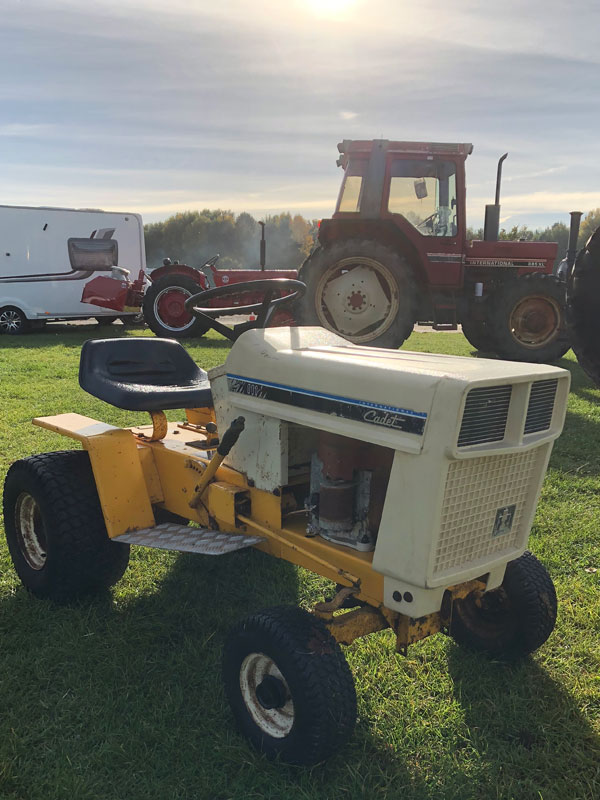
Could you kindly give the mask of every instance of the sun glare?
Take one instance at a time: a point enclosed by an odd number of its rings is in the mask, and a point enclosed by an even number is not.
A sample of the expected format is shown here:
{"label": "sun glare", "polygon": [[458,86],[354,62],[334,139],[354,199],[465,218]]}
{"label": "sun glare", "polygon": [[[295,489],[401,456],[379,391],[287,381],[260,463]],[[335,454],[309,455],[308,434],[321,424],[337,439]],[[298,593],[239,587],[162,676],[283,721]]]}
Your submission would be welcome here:
{"label": "sun glare", "polygon": [[334,17],[339,15],[343,15],[351,9],[356,4],[357,0],[305,0],[306,4],[315,15],[321,16]]}

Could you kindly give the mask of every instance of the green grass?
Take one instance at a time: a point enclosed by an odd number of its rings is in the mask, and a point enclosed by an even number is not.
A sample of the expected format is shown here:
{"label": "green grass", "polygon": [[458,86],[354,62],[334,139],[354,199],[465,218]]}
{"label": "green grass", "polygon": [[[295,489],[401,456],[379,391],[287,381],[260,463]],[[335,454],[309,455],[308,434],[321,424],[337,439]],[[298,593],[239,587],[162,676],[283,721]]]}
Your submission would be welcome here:
{"label": "green grass", "polygon": [[[262,759],[235,733],[219,680],[220,651],[227,629],[248,612],[280,603],[308,605],[323,597],[325,583],[319,577],[251,550],[216,559],[136,549],[125,577],[112,592],[78,605],[58,607],[29,596],[15,577],[2,536],[0,547],[0,798],[7,800],[193,798],[291,798],[295,800],[361,798],[568,800],[600,798],[600,627],[600,392],[591,386],[570,355],[560,363],[573,372],[573,384],[565,433],[556,444],[531,539],[532,550],[548,565],[560,595],[557,631],[540,651],[519,666],[507,666],[460,650],[452,641],[439,635],[409,648],[408,658],[395,655],[390,633],[374,634],[345,649],[358,686],[359,720],[352,742],[330,762],[310,770],[294,769]],[[123,334],[121,327],[99,332],[95,326],[50,326],[47,333],[0,341],[0,479],[15,458],[76,445],[30,424],[31,416],[75,411],[117,424],[145,423],[145,415],[117,410],[85,394],[76,383],[80,347],[86,337]],[[406,348],[469,355],[472,350],[460,334],[413,334]],[[229,344],[212,335],[188,348],[205,368],[223,361]]]}

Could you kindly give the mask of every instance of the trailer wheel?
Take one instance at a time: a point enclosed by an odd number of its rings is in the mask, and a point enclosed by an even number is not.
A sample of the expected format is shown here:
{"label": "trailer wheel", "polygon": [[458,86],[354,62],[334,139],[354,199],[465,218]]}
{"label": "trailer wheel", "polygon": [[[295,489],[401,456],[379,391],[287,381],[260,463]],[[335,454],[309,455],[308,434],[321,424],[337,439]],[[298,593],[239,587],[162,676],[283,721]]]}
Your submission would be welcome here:
{"label": "trailer wheel", "polygon": [[16,572],[27,589],[38,596],[63,601],[109,587],[121,578],[128,564],[129,545],[112,541],[108,538],[88,455],[85,451],[68,451],[42,454],[15,462],[8,471],[4,486],[4,518],[7,543]]}
{"label": "trailer wheel", "polygon": [[209,329],[201,320],[191,315],[185,308],[185,301],[202,290],[200,285],[187,275],[166,275],[152,283],[145,293],[142,307],[145,321],[152,331],[158,336],[172,338],[200,337]]}
{"label": "trailer wheel", "polygon": [[493,351],[499,356],[510,360],[546,363],[558,360],[569,350],[570,344],[566,333],[565,314],[565,286],[552,275],[546,274],[529,274],[507,282],[487,299],[489,311],[488,324],[493,333],[494,341]]}
{"label": "trailer wheel", "polygon": [[107,327],[115,323],[119,318],[118,316],[100,316],[95,318],[99,326]]}
{"label": "trailer wheel", "polygon": [[0,309],[0,334],[15,335],[20,335],[29,331],[31,326],[30,322],[22,311],[16,307],[11,306],[7,306]]}
{"label": "trailer wheel", "polygon": [[238,726],[254,747],[271,758],[278,757],[287,763],[309,766],[325,760],[343,746],[352,734],[356,718],[356,695],[351,672],[339,646],[321,621],[302,609],[291,607],[277,607],[251,615],[234,628],[226,641],[223,658],[223,676],[226,693]]}
{"label": "trailer wheel", "polygon": [[408,262],[392,249],[372,241],[345,240],[320,248],[304,263],[299,278],[307,284],[306,294],[299,307],[301,322],[305,325],[318,325],[337,333],[354,343],[380,347],[397,348],[408,338],[416,320],[416,295],[413,277]]}
{"label": "trailer wheel", "polygon": [[531,552],[527,551],[521,557],[508,563],[501,587],[482,594],[475,592],[454,603],[450,633],[458,644],[498,657],[516,659],[526,656],[539,648],[548,638],[554,629],[557,613],[557,600],[554,585],[546,569]]}

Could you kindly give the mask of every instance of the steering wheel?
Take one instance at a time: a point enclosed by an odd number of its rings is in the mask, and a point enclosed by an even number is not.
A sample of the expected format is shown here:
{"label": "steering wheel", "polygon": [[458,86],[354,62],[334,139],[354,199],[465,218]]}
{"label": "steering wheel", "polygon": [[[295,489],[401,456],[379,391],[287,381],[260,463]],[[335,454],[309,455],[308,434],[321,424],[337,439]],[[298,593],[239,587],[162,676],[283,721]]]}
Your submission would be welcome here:
{"label": "steering wheel", "polygon": [[[298,280],[283,278],[274,278],[228,284],[200,292],[186,299],[185,308],[188,312],[213,328],[233,342],[246,330],[258,328],[266,328],[275,310],[290,304],[304,295],[306,290],[306,284]],[[243,306],[221,307],[206,307],[206,301],[225,296],[241,294],[246,292],[264,292],[263,298],[261,302]],[[248,314],[256,311],[256,319],[236,325],[231,328],[219,322],[215,317],[231,315]],[[281,298],[273,295],[282,291],[290,292]]]}
{"label": "steering wheel", "polygon": [[419,228],[427,226],[427,224],[431,222],[432,223],[431,228],[433,231],[433,223],[438,214],[437,210],[420,222],[416,227]]}

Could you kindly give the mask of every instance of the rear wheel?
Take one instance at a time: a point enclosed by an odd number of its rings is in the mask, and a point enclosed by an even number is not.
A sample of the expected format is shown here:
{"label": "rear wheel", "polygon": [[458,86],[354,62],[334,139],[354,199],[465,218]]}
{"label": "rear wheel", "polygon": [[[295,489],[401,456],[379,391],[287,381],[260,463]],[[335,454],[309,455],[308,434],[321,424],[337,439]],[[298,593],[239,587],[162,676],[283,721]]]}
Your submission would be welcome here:
{"label": "rear wheel", "polygon": [[488,325],[493,333],[493,351],[502,358],[539,363],[548,363],[560,358],[571,348],[566,332],[564,312],[565,306],[565,287],[551,274],[530,274],[508,281],[486,300],[489,308]]}
{"label": "rear wheel", "polygon": [[356,718],[356,696],[351,672],[339,646],[321,621],[302,609],[291,607],[276,607],[250,616],[233,629],[226,643],[223,658],[223,676],[226,693],[239,728],[255,747],[269,757],[279,757],[287,763],[310,766],[325,760],[344,745],[352,733]]}
{"label": "rear wheel", "polygon": [[540,647],[548,638],[554,629],[557,613],[557,599],[553,583],[546,569],[531,552],[527,551],[519,558],[508,563],[501,587],[484,593],[474,592],[453,604],[450,634],[458,644],[499,657],[514,659],[526,656]]}
{"label": "rear wheel", "polygon": [[152,331],[158,336],[172,338],[200,337],[208,330],[208,326],[188,312],[185,308],[185,301],[202,290],[201,286],[190,277],[183,275],[168,275],[160,278],[151,284],[145,293],[142,307],[145,321]]}
{"label": "rear wheel", "polygon": [[6,306],[0,310],[0,334],[15,335],[20,335],[28,331],[31,327],[30,322],[22,311],[16,307]]}
{"label": "rear wheel", "polygon": [[307,285],[306,295],[300,306],[301,324],[321,326],[337,333],[353,343],[392,348],[398,348],[411,333],[416,319],[415,287],[409,264],[392,249],[372,241],[347,240],[320,248],[305,263],[299,276]]}
{"label": "rear wheel", "polygon": [[42,454],[18,461],[10,467],[5,481],[3,501],[6,538],[15,569],[26,588],[36,595],[62,601],[106,588],[121,578],[128,564],[129,545],[111,541],[107,534],[88,455],[83,450]]}

